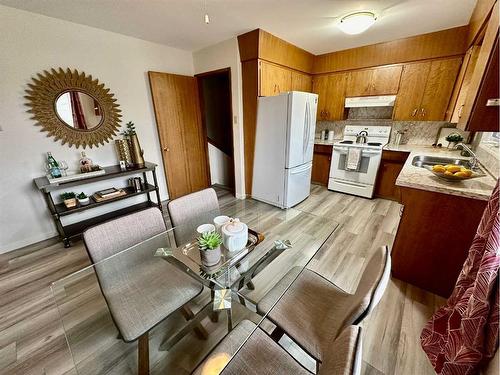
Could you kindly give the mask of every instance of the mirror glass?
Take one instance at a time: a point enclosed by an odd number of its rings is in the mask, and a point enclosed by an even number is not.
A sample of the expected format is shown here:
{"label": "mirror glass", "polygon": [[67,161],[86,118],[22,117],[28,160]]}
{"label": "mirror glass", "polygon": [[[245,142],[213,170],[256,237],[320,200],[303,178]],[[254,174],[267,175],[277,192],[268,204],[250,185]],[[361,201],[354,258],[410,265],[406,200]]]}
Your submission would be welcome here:
{"label": "mirror glass", "polygon": [[56,111],[59,118],[69,127],[79,130],[88,130],[96,127],[100,125],[102,120],[102,109],[97,101],[91,96],[81,91],[72,90],[62,93],[56,100]]}

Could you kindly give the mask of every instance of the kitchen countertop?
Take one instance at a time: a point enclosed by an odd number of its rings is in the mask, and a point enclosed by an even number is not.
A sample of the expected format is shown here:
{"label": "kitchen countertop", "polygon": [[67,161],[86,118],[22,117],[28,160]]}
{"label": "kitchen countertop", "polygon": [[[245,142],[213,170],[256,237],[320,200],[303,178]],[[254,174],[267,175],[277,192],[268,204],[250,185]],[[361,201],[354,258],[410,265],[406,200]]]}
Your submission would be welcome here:
{"label": "kitchen countertop", "polygon": [[341,141],[342,139],[324,140],[320,140],[322,139],[315,138],[314,143],[314,144],[325,145],[333,145],[333,143]]}
{"label": "kitchen countertop", "polygon": [[412,161],[415,156],[422,155],[468,159],[460,155],[460,150],[452,150],[445,148],[438,149],[430,146],[416,145],[395,145],[389,144],[384,146],[384,150],[407,152],[410,153],[396,181],[396,185],[406,187],[465,197],[482,200],[488,200],[496,184],[496,179],[489,174],[481,164],[481,169],[487,174],[486,176],[458,182],[450,182],[440,179],[424,168],[413,166]]}

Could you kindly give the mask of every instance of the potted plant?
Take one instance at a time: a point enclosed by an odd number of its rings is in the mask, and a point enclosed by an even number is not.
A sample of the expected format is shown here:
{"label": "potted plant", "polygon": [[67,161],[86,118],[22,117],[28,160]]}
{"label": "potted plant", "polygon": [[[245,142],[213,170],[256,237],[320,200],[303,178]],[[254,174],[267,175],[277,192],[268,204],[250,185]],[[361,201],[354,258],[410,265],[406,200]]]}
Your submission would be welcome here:
{"label": "potted plant", "polygon": [[77,203],[76,196],[74,192],[65,192],[61,194],[61,198],[67,208],[71,208],[76,207]]}
{"label": "potted plant", "polygon": [[85,193],[81,192],[81,193],[77,195],[77,197],[78,201],[81,206],[85,206],[89,204],[90,203],[90,199],[89,198]]}
{"label": "potted plant", "polygon": [[201,235],[197,240],[201,258],[202,263],[206,266],[212,266],[216,264],[220,261],[221,255],[220,244],[221,246],[222,240],[221,235],[215,231],[211,231],[200,234]]}
{"label": "potted plant", "polygon": [[463,141],[463,137],[460,134],[456,133],[452,133],[448,135],[445,139],[449,142],[448,147],[449,149],[450,147],[454,148],[458,142],[462,142]]}

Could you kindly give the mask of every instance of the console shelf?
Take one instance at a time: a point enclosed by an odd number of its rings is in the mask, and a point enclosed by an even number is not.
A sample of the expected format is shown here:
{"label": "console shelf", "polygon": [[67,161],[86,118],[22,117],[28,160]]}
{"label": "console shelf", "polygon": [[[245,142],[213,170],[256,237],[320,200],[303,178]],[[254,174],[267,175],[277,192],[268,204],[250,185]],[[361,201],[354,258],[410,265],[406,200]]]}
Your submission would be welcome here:
{"label": "console shelf", "polygon": [[[117,217],[121,216],[150,207],[157,207],[162,210],[157,179],[155,169],[157,165],[153,163],[146,162],[144,167],[124,170],[121,170],[119,165],[104,167],[105,174],[67,182],[62,182],[58,184],[51,184],[45,176],[34,179],[34,184],[43,194],[56,226],[65,247],[70,247],[70,239],[81,236],[84,230],[89,227]],[[123,177],[136,174],[143,174],[143,179],[142,190],[137,192],[131,187],[124,188],[126,194],[118,197],[103,201],[97,202],[90,196],[91,203],[84,206],[79,205],[73,208],[67,208],[63,203],[55,204],[51,193],[56,191],[87,184],[108,179]],[[138,195],[146,195],[147,201],[122,208],[117,209],[68,225],[63,225],[61,221],[61,217],[67,216],[78,213],[115,202],[124,200]],[[147,176],[147,172],[151,172],[153,178],[154,184],[148,183]],[[153,192],[156,196],[157,204],[150,199]]]}

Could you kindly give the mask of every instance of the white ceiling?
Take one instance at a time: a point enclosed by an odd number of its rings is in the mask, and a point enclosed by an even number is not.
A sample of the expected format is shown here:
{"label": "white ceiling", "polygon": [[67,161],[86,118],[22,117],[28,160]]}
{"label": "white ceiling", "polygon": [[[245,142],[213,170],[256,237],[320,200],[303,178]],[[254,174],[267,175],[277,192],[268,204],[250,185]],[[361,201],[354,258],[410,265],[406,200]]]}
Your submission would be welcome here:
{"label": "white ceiling", "polygon": [[[316,54],[356,47],[449,28],[467,24],[475,4],[476,0],[255,0],[206,0],[211,22],[208,26],[203,21],[205,0],[0,0],[0,4],[123,34],[190,51],[194,51],[257,28],[261,28],[304,49]],[[335,18],[356,10],[373,10],[380,16],[374,26],[361,35],[345,35],[335,27]]]}

